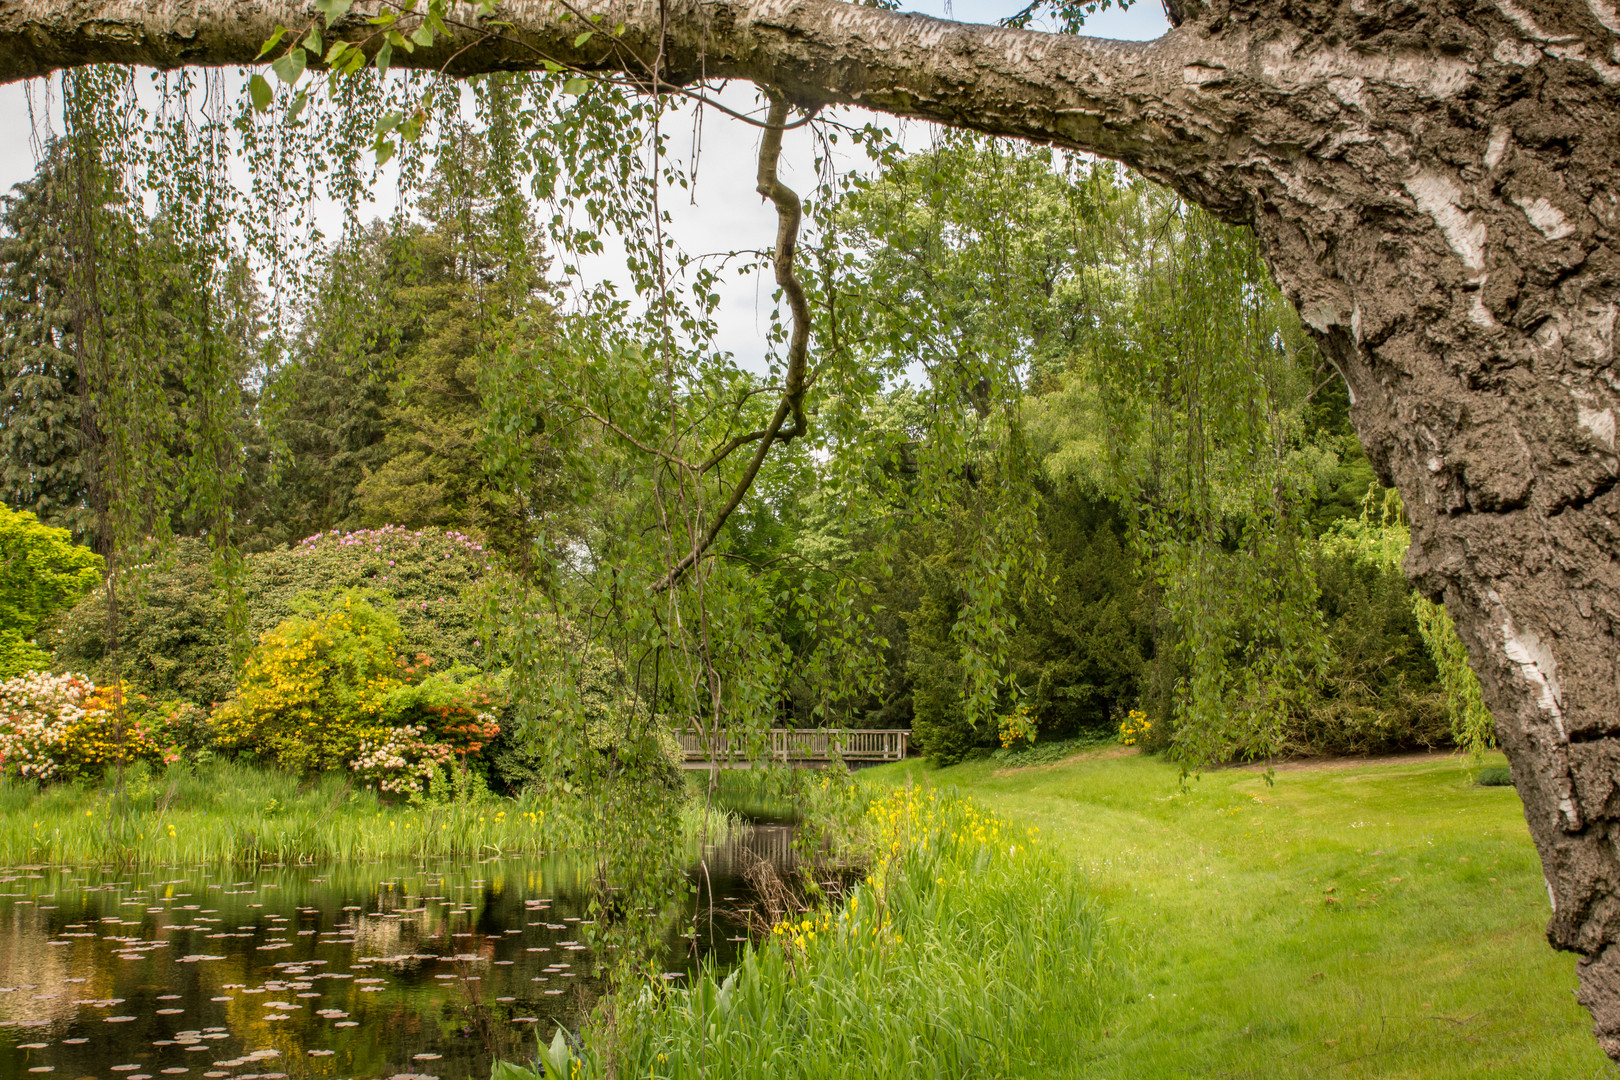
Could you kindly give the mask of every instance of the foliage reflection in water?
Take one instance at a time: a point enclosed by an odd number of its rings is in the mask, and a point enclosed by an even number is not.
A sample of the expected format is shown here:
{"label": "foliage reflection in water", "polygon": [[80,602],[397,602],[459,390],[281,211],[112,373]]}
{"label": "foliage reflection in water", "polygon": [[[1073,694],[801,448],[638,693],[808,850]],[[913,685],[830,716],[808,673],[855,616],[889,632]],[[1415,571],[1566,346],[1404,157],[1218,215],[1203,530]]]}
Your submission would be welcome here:
{"label": "foliage reflection in water", "polygon": [[[524,1058],[560,1024],[574,1030],[604,989],[585,939],[586,897],[577,863],[553,858],[375,863],[311,867],[161,867],[133,872],[102,868],[13,867],[0,871],[0,1075],[112,1080],[259,1080],[412,1076],[483,1080],[496,1058]],[[706,911],[689,941],[691,922],[672,920],[666,934],[666,977],[683,978],[706,952],[728,965],[744,933],[732,918]],[[746,906],[746,887],[735,869],[757,856],[786,858],[785,829],[747,830],[710,856],[708,878],[722,910]]]}

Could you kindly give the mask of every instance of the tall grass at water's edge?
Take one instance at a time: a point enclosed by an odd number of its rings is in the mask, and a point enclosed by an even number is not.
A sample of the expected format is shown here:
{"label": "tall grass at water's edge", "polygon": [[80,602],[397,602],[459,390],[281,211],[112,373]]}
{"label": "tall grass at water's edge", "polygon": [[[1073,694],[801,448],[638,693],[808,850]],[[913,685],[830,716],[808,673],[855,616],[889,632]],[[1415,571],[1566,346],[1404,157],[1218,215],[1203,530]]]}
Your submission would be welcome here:
{"label": "tall grass at water's edge", "polygon": [[[63,785],[41,788],[25,783],[0,784],[0,864],[329,862],[401,857],[464,857],[558,852],[578,845],[580,806],[533,795],[415,806],[387,804],[372,791],[356,788],[342,776],[327,775],[310,784],[280,771],[216,761],[196,768],[173,768],[154,777],[135,776],[120,788],[112,781],[97,787]],[[703,805],[688,800],[682,811],[682,833],[691,845],[703,834]],[[711,810],[707,829],[710,843],[722,843],[736,824],[735,816]]]}
{"label": "tall grass at water's edge", "polygon": [[529,1066],[497,1065],[494,1080],[584,1080],[608,1075],[665,1080],[960,1077],[1053,1076],[1096,1031],[1122,980],[1098,908],[1063,865],[1023,830],[1014,831],[962,800],[902,790],[878,801],[869,816],[875,827],[878,861],[874,874],[852,891],[845,906],[778,925],[766,941],[749,947],[729,975],[708,969],[689,987],[650,986],[621,992],[610,1035],[600,1025],[586,1030],[582,1047],[560,1037]]}

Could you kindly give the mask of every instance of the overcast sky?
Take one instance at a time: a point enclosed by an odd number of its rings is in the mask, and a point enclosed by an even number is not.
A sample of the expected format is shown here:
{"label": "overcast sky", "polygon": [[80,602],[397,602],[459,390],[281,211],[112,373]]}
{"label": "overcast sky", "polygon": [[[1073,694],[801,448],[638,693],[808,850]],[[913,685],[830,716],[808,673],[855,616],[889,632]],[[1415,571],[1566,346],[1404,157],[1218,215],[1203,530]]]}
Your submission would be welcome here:
{"label": "overcast sky", "polygon": [[[671,200],[674,233],[686,251],[701,252],[767,247],[774,241],[775,213],[754,191],[758,144],[757,129],[709,111],[703,121],[697,187],[692,195]],[[769,316],[771,281],[756,275],[727,280],[719,313],[720,347],[732,351],[746,367],[762,365],[762,338]],[[35,165],[25,84],[0,85],[0,191],[32,175]],[[1095,36],[1146,41],[1159,36],[1168,28],[1159,0],[1138,0],[1128,11],[1110,10],[1090,19],[1087,27]],[[925,0],[906,9],[962,21],[990,23],[1018,9],[1016,4],[991,0],[954,0]],[[803,192],[809,185],[813,166],[810,137],[802,130],[785,139],[782,166],[783,181]],[[892,118],[878,117],[878,121],[900,133],[908,148],[926,146],[931,136],[928,124],[899,125]],[[670,124],[672,151],[690,161],[693,148],[691,124]],[[589,276],[624,280],[611,254],[580,268]],[[752,86],[732,85],[723,99],[732,107],[750,108],[756,99]],[[384,184],[378,193],[376,211],[383,215],[394,207]],[[860,110],[842,110],[842,118],[858,124],[873,117]],[[35,82],[34,102],[43,101],[42,86]],[[852,157],[845,164],[857,168],[862,162]],[[35,120],[47,120],[36,111]]]}

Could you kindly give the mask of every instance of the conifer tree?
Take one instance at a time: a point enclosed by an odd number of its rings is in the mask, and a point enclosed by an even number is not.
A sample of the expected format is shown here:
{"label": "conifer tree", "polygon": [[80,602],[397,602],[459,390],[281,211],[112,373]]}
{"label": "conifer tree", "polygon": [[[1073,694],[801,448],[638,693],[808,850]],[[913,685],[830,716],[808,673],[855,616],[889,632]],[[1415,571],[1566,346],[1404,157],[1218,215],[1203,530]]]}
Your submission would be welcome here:
{"label": "conifer tree", "polygon": [[65,230],[66,158],[54,144],[47,152],[36,175],[4,197],[0,217],[0,391],[0,500],[14,509],[33,512],[45,524],[67,529],[82,543],[92,526],[87,497],[88,482],[81,430],[79,373],[73,351],[73,315],[68,300],[68,245]]}

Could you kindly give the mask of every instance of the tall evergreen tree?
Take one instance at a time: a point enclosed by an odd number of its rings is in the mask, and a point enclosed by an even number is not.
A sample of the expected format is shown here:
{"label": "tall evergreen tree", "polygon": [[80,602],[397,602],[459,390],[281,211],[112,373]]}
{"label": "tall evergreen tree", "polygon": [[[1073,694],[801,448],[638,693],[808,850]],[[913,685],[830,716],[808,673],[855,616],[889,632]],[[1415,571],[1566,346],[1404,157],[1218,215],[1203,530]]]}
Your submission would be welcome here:
{"label": "tall evergreen tree", "polygon": [[269,439],[272,485],[267,494],[262,535],[269,543],[292,542],[334,527],[353,528],[362,524],[355,491],[362,479],[385,460],[382,419],[401,335],[384,297],[393,241],[384,223],[376,222],[345,237],[333,258],[292,356],[267,379],[264,421]]}
{"label": "tall evergreen tree", "polygon": [[68,241],[66,233],[67,162],[58,145],[51,145],[36,174],[0,199],[0,382],[0,500],[15,509],[33,512],[44,524],[67,529],[82,543],[93,525],[88,502],[88,476],[82,440],[79,373],[73,350],[73,316],[68,297]]}
{"label": "tall evergreen tree", "polygon": [[396,524],[414,527],[434,525],[491,532],[509,508],[491,487],[480,451],[485,410],[481,386],[492,353],[521,334],[526,346],[550,334],[541,239],[520,196],[486,192],[476,181],[488,152],[481,140],[463,132],[458,153],[444,154],[422,210],[426,222],[393,227],[377,221],[347,238],[330,271],[296,357],[271,381],[270,410],[276,477],[275,518],[289,542],[326,529]]}

